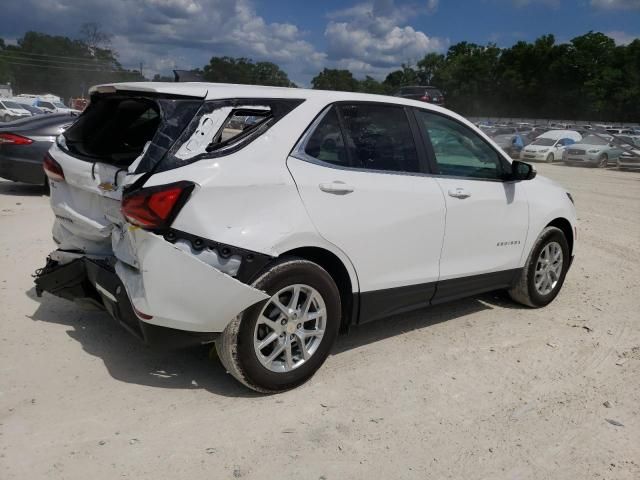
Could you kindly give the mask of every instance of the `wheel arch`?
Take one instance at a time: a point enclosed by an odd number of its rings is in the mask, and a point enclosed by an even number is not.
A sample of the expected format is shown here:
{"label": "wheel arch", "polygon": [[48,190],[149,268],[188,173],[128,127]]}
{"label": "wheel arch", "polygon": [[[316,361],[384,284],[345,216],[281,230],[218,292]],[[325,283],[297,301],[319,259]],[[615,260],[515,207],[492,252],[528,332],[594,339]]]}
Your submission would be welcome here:
{"label": "wheel arch", "polygon": [[355,294],[358,290],[358,284],[354,282],[348,268],[340,258],[334,253],[324,248],[307,246],[292,249],[280,254],[279,258],[286,256],[294,256],[311,261],[319,265],[329,273],[335,282],[340,293],[342,309],[341,327],[341,331],[346,331],[353,322],[355,316],[358,308],[357,301],[358,296]]}
{"label": "wheel arch", "polygon": [[567,219],[562,217],[558,217],[547,224],[545,228],[548,227],[555,227],[561,230],[564,234],[568,242],[571,254],[573,254],[574,240],[574,233],[573,228],[571,224]]}

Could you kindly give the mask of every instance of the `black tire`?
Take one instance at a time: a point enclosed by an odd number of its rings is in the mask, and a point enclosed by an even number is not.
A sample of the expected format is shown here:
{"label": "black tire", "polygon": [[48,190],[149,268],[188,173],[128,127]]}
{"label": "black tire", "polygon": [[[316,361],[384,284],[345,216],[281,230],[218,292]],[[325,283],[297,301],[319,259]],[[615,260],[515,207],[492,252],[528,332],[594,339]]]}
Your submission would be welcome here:
{"label": "black tire", "polygon": [[216,348],[221,361],[229,373],[246,386],[256,391],[264,393],[273,393],[285,391],[300,385],[312,377],[325,361],[338,334],[341,318],[341,304],[339,291],[331,276],[320,266],[312,262],[294,257],[289,257],[276,262],[253,282],[252,286],[265,292],[271,296],[290,285],[304,284],[314,288],[323,298],[326,309],[326,322],[324,334],[315,352],[302,365],[288,372],[273,372],[262,365],[257,356],[254,346],[254,334],[256,323],[266,302],[261,302],[249,308],[230,323],[216,342]]}
{"label": "black tire", "polygon": [[[525,265],[520,275],[508,293],[514,301],[530,307],[537,308],[545,306],[555,299],[562,287],[571,261],[571,254],[567,240],[562,230],[555,227],[546,227],[536,241],[532,249]],[[554,288],[548,294],[543,295],[536,290],[534,283],[534,278],[537,261],[544,247],[551,242],[556,242],[561,246],[563,257],[563,263],[560,276]]]}
{"label": "black tire", "polygon": [[554,161],[554,155],[551,153],[547,156],[546,161],[548,163],[553,163]]}
{"label": "black tire", "polygon": [[608,166],[608,155],[606,154],[604,154],[600,157],[598,167],[601,168],[607,168]]}
{"label": "black tire", "polygon": [[6,123],[7,121],[8,123],[11,117],[7,116],[9,115],[5,115],[2,117],[2,121]]}

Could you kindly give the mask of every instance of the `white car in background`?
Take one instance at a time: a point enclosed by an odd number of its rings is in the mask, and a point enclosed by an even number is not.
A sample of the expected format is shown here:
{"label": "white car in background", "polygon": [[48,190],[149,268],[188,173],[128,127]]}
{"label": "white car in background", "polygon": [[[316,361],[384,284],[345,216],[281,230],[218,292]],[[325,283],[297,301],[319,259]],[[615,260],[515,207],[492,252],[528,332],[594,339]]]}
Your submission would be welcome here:
{"label": "white car in background", "polygon": [[73,113],[77,114],[82,113],[78,110],[67,107],[63,102],[52,100],[48,100],[36,99],[33,103],[33,105],[43,110],[47,113]]}
{"label": "white car in background", "polygon": [[522,150],[521,158],[526,161],[543,161],[549,163],[562,159],[564,150],[569,146],[581,140],[583,136],[579,133],[571,130],[551,130],[540,135]]}
{"label": "white car in background", "polygon": [[129,330],[147,342],[175,346],[214,342],[225,368],[248,387],[267,393],[293,388],[310,378],[329,354],[339,330],[491,290],[506,289],[517,303],[543,308],[558,295],[573,257],[576,237],[576,212],[570,195],[562,187],[537,174],[531,165],[510,159],[493,141],[461,116],[432,104],[401,98],[343,92],[202,83],[127,83],[93,87],[90,106],[51,148],[43,164],[51,184],[51,205],[56,218],[52,234],[58,246],[36,277],[36,290],[104,308]]}
{"label": "white car in background", "polygon": [[31,113],[27,110],[21,105],[11,100],[0,99],[0,122],[8,122],[14,120],[31,116]]}

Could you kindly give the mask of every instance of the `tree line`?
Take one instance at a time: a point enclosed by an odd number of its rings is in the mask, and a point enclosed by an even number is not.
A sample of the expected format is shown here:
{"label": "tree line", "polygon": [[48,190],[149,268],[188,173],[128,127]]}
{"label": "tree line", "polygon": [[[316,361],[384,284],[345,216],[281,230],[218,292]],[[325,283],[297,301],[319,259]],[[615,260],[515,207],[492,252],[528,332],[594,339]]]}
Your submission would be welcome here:
{"label": "tree line", "polygon": [[14,94],[23,93],[53,93],[65,99],[85,95],[91,86],[102,83],[146,80],[139,70],[125,68],[118,60],[117,54],[110,46],[110,35],[102,32],[96,23],[86,23],[80,27],[79,38],[74,39],[64,36],[55,36],[33,31],[27,32],[13,45],[8,44],[0,37],[0,84],[11,83]]}
{"label": "tree line", "polygon": [[[505,49],[493,44],[481,45],[462,41],[451,46],[445,54],[429,53],[417,62],[403,64],[380,81],[370,76],[358,80],[349,70],[325,68],[311,80],[311,88],[393,95],[400,87],[408,85],[433,85],[442,90],[448,107],[464,115],[583,119],[590,120],[640,121],[640,38],[626,45],[617,45],[613,39],[602,33],[589,32],[564,43],[557,43],[553,35],[545,35],[532,42],[520,41]],[[65,97],[78,94],[80,88],[103,82],[144,80],[142,72],[124,68],[117,60],[117,53],[109,48],[108,36],[99,31],[95,24],[85,24],[79,40],[28,31],[15,45],[6,45],[0,38],[0,83],[11,81],[18,90],[34,92],[51,91]],[[296,86],[279,66],[271,62],[214,55],[206,66],[191,71],[205,81],[292,87]],[[153,80],[173,81],[172,77],[156,75]]]}
{"label": "tree line", "polygon": [[565,43],[556,43],[554,35],[545,35],[532,42],[521,41],[508,48],[500,48],[493,44],[483,45],[461,42],[451,46],[445,54],[429,53],[414,65],[404,64],[380,82],[370,77],[358,81],[348,70],[325,69],[312,79],[313,88],[392,94],[405,85],[433,85],[442,90],[448,107],[464,115],[630,121],[640,122],[640,38],[626,45],[617,46],[613,39],[601,33],[590,32]]}

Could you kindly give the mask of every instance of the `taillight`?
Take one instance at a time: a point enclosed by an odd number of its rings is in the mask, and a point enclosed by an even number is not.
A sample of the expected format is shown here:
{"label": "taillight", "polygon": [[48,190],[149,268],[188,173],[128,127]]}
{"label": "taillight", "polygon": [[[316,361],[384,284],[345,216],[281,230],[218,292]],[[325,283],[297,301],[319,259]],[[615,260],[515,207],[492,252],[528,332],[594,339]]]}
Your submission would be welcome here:
{"label": "taillight", "polygon": [[420,100],[424,101],[428,101],[427,102],[431,100],[431,99],[430,95],[426,94],[421,97],[420,96]]}
{"label": "taillight", "polygon": [[43,166],[45,173],[50,180],[57,181],[64,181],[65,179],[64,173],[62,168],[58,162],[52,157],[47,153],[44,158]]}
{"label": "taillight", "polygon": [[28,145],[34,142],[32,139],[19,135],[11,133],[0,133],[0,144],[23,145]]}
{"label": "taillight", "polygon": [[128,222],[149,230],[161,230],[169,227],[188,198],[194,187],[192,182],[181,181],[176,183],[143,189],[124,196],[121,209],[123,215]]}

